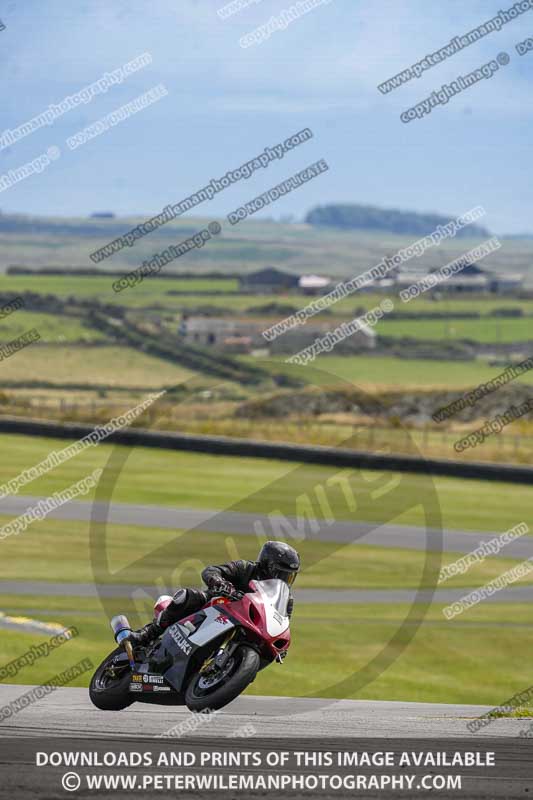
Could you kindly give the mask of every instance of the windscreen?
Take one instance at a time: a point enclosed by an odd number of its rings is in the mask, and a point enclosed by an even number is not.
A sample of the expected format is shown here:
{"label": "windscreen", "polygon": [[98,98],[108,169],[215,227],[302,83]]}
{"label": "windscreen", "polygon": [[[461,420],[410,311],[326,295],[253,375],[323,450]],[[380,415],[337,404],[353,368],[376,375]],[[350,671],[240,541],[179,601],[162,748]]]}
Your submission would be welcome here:
{"label": "windscreen", "polygon": [[276,611],[283,616],[287,616],[287,606],[289,598],[289,588],[284,581],[277,579],[269,579],[271,580],[253,581],[265,599],[265,600],[272,604]]}

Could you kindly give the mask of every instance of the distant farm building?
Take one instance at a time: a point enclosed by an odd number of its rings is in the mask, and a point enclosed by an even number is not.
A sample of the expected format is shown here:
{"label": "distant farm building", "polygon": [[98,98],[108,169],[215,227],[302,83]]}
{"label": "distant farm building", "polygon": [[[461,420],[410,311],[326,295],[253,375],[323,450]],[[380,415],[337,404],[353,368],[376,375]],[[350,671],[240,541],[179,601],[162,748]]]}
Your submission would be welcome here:
{"label": "distant farm building", "polygon": [[248,293],[257,293],[257,294],[282,292],[297,289],[299,281],[299,276],[282,271],[274,267],[267,267],[258,271],[242,276],[239,280],[241,291]]}
{"label": "distant farm building", "polygon": [[225,350],[229,352],[249,352],[255,347],[264,347],[265,341],[261,334],[262,328],[256,324],[238,320],[203,316],[184,316],[179,329],[179,334],[188,344]]}
{"label": "distant farm building", "polygon": [[331,279],[318,275],[302,275],[298,282],[298,287],[303,294],[310,295],[318,295],[322,294],[327,290],[331,283]]}
{"label": "distant farm building", "polygon": [[[270,326],[270,322],[250,322],[246,320],[237,320],[204,316],[185,316],[179,326],[179,334],[187,344],[212,348],[235,353],[248,353],[254,350],[268,350],[273,354],[293,354],[299,350],[312,345],[315,339],[322,337],[335,326],[330,323],[308,324],[287,331],[269,343],[262,335],[263,331]],[[364,350],[373,349],[376,345],[376,334],[373,328],[361,323],[361,329],[337,344],[335,348],[336,353],[352,353]]]}
{"label": "distant farm building", "polygon": [[524,275],[519,273],[500,273],[492,276],[491,280],[490,289],[493,292],[500,294],[512,294],[516,293],[522,289],[524,284]]}
{"label": "distant farm building", "polygon": [[[504,294],[515,294],[523,288],[524,275],[515,273],[497,273],[483,269],[474,264],[468,264],[458,272],[427,289],[427,293],[444,293],[483,294],[487,293]],[[378,289],[392,289],[401,290],[426,279],[431,275],[438,272],[440,268],[433,269],[429,272],[419,265],[407,265],[390,271],[387,278],[370,282],[365,288],[373,290]]]}
{"label": "distant farm building", "polygon": [[[293,329],[274,339],[269,345],[269,349],[272,354],[284,354],[291,355],[314,344],[315,340],[324,337],[329,331],[333,331],[337,326],[331,322],[312,325],[308,322],[304,325]],[[335,355],[349,355],[376,348],[377,342],[377,332],[370,326],[359,320],[360,329],[336,344],[333,351]]]}
{"label": "distant farm building", "polygon": [[[474,293],[481,293],[488,292],[490,288],[490,279],[487,273],[475,265],[469,264],[460,271],[435,285],[434,289],[429,289],[428,291],[456,292],[463,293],[467,292]],[[396,275],[395,286],[400,289],[404,289],[412,284],[423,280],[439,269],[435,269],[428,273],[405,271],[401,271]]]}

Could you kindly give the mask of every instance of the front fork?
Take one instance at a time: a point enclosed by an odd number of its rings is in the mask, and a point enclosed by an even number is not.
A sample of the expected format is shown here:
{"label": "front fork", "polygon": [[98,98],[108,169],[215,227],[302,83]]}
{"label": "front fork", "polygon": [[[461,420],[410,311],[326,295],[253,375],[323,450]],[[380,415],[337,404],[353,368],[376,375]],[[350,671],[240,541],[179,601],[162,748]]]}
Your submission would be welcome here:
{"label": "front fork", "polygon": [[214,655],[209,656],[203,663],[199,671],[199,674],[203,674],[215,665],[217,667],[222,670],[231,655],[231,649],[227,649],[236,632],[237,628],[234,628],[228,635],[218,649]]}

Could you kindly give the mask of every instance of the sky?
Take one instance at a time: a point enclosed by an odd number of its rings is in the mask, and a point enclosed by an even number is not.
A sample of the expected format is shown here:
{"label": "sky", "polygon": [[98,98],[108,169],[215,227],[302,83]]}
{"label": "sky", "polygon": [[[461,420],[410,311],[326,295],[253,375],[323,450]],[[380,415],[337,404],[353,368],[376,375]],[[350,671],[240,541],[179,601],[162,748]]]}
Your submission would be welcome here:
{"label": "sky", "polygon": [[[84,216],[107,209],[119,215],[149,215],[179,201],[306,127],[314,137],[274,162],[226,188],[195,211],[205,217],[221,217],[321,158],[330,169],[261,211],[257,217],[302,219],[311,207],[331,203],[354,203],[454,215],[481,204],[488,213],[483,224],[495,233],[533,232],[529,171],[531,146],[533,49],[520,57],[514,46],[533,35],[533,8],[394,91],[383,95],[376,86],[514,4],[510,2],[447,0],[325,0],[295,18],[285,29],[273,29],[265,40],[243,48],[243,37],[272,20],[279,21],[294,4],[289,0],[256,0],[226,19],[217,13],[226,0],[28,0],[5,3],[0,6],[0,54],[3,85],[0,136],[142,54],[150,53],[151,63],[110,88],[0,151],[0,178],[56,148],[59,157],[0,191],[0,211],[55,216]],[[405,124],[399,115],[456,79],[505,53],[510,62],[422,117]],[[72,151],[65,140],[161,83],[168,94]]]}

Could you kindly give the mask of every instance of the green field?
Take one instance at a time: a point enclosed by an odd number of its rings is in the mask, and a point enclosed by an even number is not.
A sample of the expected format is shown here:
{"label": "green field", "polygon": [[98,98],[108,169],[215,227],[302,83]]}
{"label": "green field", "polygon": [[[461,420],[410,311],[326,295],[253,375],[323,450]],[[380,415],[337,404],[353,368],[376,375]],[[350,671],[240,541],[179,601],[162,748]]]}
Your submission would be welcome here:
{"label": "green field", "polygon": [[[188,292],[215,291],[222,294],[218,301],[224,303],[223,293],[237,290],[238,282],[233,279],[166,279],[150,278],[131,289],[117,294],[113,292],[112,285],[115,278],[103,276],[47,275],[39,276],[2,274],[0,278],[0,292],[13,292],[20,293],[29,291],[41,294],[52,294],[62,299],[71,298],[78,300],[92,298],[104,302],[132,306],[168,306],[172,308],[181,304],[182,300],[181,296],[172,296],[169,292],[184,291]],[[211,302],[212,298],[197,295],[194,300],[197,304]],[[184,296],[183,301],[189,301]]]}
{"label": "green field", "polygon": [[33,328],[39,332],[42,342],[49,343],[60,343],[105,341],[105,335],[94,329],[84,326],[81,320],[75,317],[46,313],[20,310],[5,318],[0,320],[0,342],[8,342]]}
{"label": "green field", "polygon": [[[460,296],[443,294],[438,297],[425,294],[404,304],[393,291],[390,296],[394,303],[394,312],[408,315],[417,313],[432,314],[444,314],[451,316],[472,313],[477,313],[495,322],[506,323],[508,318],[491,316],[498,310],[520,310],[524,315],[533,314],[533,301],[514,297],[489,295]],[[378,305],[387,294],[360,291],[335,303],[330,309],[335,312],[340,311],[345,315],[355,313],[359,307],[370,309]],[[319,314],[315,319],[321,318]]]}
{"label": "green field", "polygon": [[[329,385],[335,382],[336,378],[358,385],[392,386],[405,388],[411,386],[430,387],[435,386],[461,388],[474,387],[495,377],[503,371],[504,367],[492,367],[481,361],[454,361],[381,357],[320,355],[312,363],[313,370],[312,379],[313,385]],[[277,356],[265,358],[255,358],[250,356],[245,359],[252,363],[257,363],[273,369],[284,369],[285,357]],[[520,376],[517,380],[526,383],[533,384],[533,371]],[[291,374],[295,371],[290,365],[286,365],[287,374]]]}
{"label": "green field", "polygon": [[[52,385],[70,384],[146,388],[176,385],[196,375],[202,380],[210,380],[206,375],[121,345],[105,344],[105,336],[96,330],[84,326],[75,318],[30,312],[19,312],[11,317],[0,321],[0,339],[8,342],[31,328],[36,328],[42,336],[42,342],[27,347],[2,363],[2,380],[8,382],[43,381]],[[491,367],[482,361],[454,361],[382,357],[322,355],[312,363],[313,371],[298,370],[299,377],[307,378],[315,385],[331,385],[340,380],[358,385],[391,386],[406,388],[413,386],[472,387],[495,377],[503,371],[504,366]],[[293,375],[294,367],[285,363],[286,356],[259,357],[241,356],[246,363]],[[533,372],[529,372],[517,379],[521,382],[533,384]],[[97,346],[91,346],[97,342],[103,342]]]}
{"label": "green field", "polygon": [[376,327],[377,336],[400,338],[405,337],[416,339],[446,341],[468,340],[487,343],[514,343],[525,342],[533,338],[533,322],[532,318],[500,319],[491,317],[484,319],[409,320],[381,320]]}
{"label": "green field", "polygon": [[135,387],[147,392],[153,388],[177,385],[196,374],[183,367],[129,348],[116,345],[91,346],[61,345],[37,344],[29,346],[2,362],[2,380],[26,383],[34,381],[43,381],[52,385],[75,384],[86,386],[94,385],[111,387]]}

